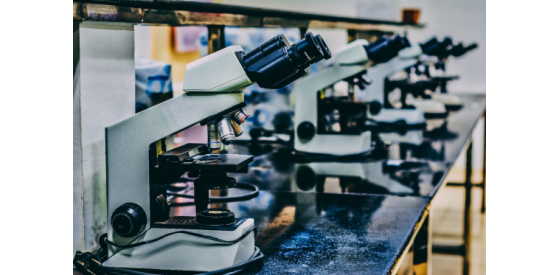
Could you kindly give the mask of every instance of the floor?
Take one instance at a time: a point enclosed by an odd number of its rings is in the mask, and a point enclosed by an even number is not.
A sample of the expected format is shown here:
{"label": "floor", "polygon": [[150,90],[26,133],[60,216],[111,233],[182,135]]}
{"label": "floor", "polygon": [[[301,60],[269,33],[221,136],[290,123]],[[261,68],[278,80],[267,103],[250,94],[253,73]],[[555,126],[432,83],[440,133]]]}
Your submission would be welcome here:
{"label": "floor", "polygon": [[[457,244],[462,243],[463,213],[465,190],[460,187],[446,187],[438,193],[432,202],[432,218],[433,236],[432,243]],[[480,275],[486,274],[486,268],[485,264],[486,254],[486,232],[485,215],[480,212],[482,193],[481,188],[473,188],[472,195],[472,224],[471,226],[472,238],[471,248],[472,246],[470,273],[472,275]],[[459,256],[451,256],[439,254],[432,255],[432,275],[447,275],[462,274],[462,258]],[[462,182],[464,179],[464,171],[452,170],[447,180],[451,182]],[[481,171],[474,171],[473,176],[473,182],[479,182],[481,178]]]}

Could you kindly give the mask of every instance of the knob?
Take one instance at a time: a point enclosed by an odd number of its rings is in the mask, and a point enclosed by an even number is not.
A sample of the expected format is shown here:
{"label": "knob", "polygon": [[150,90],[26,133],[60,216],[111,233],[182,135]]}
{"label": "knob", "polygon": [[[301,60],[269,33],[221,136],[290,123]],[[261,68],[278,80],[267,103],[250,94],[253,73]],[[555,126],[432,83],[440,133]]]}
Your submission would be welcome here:
{"label": "knob", "polygon": [[313,169],[308,166],[300,166],[297,171],[296,174],[296,183],[299,189],[304,191],[308,191],[315,187],[316,175],[313,170]]}
{"label": "knob", "polygon": [[303,122],[298,126],[297,130],[297,134],[300,139],[307,140],[311,139],[314,135],[315,133],[315,129],[314,125],[310,122],[309,122],[305,121],[307,122]]}
{"label": "knob", "polygon": [[227,209],[220,209],[214,208],[216,209],[208,209],[197,213],[196,218],[196,222],[200,224],[213,226],[228,225],[235,223],[235,214]]}
{"label": "knob", "polygon": [[147,223],[147,216],[144,210],[138,205],[134,203],[125,203],[117,208],[113,213],[111,219],[111,224],[114,230],[119,236],[126,237],[133,237],[137,235],[142,232],[145,228]]}
{"label": "knob", "polygon": [[371,115],[376,115],[380,112],[382,108],[382,104],[378,101],[371,101],[369,105],[369,111]]}

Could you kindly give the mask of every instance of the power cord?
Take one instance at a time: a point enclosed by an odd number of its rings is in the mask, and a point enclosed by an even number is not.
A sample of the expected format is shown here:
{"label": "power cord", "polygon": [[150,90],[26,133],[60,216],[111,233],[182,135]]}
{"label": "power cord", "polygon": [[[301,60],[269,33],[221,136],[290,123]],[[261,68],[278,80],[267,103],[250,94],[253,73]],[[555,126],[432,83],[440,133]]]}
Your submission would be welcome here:
{"label": "power cord", "polygon": [[241,241],[251,233],[255,231],[256,236],[256,227],[254,226],[249,230],[247,231],[238,238],[234,240],[229,241],[210,236],[192,232],[186,231],[177,231],[169,233],[155,239],[140,242],[127,245],[119,245],[107,240],[104,241],[109,245],[111,245],[121,249],[125,249],[132,248],[148,244],[153,243],[160,240],[172,235],[179,234],[184,234],[193,236],[221,243],[225,245],[229,245],[237,243]]}
{"label": "power cord", "polygon": [[[101,247],[95,256],[87,251],[86,253],[76,252],[74,259],[74,264],[80,273],[91,275],[99,275],[95,271],[99,270],[107,274],[120,274],[143,275],[154,275],[156,274],[126,269],[103,266],[102,264],[106,259],[106,251],[105,244],[114,246],[122,249],[126,249],[140,246],[155,242],[174,234],[185,234],[213,241],[218,242],[224,245],[229,245],[237,243],[241,241],[254,231],[257,235],[257,230],[254,225],[250,230],[247,231],[238,238],[230,241],[217,238],[210,236],[187,231],[177,231],[169,233],[158,238],[129,245],[118,245],[106,239],[100,240]],[[238,274],[250,268],[254,268],[258,262],[261,262],[264,257],[259,248],[255,246],[255,250],[249,259],[246,261],[233,266],[217,270],[203,273],[199,273],[199,275]]]}

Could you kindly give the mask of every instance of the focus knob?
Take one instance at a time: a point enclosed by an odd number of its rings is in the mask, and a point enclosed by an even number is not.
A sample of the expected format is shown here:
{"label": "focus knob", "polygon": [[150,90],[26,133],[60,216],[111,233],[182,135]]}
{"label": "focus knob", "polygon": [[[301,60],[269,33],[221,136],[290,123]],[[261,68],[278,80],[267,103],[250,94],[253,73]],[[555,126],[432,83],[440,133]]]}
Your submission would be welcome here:
{"label": "focus knob", "polygon": [[307,122],[303,122],[298,126],[297,130],[297,134],[300,139],[307,140],[311,139],[315,134],[315,129],[314,125],[310,122],[306,121]]}
{"label": "focus knob", "polygon": [[144,210],[138,205],[134,203],[125,203],[116,209],[113,213],[111,219],[111,224],[113,228],[114,232],[123,237],[133,237],[137,235],[142,232],[145,228],[147,223],[147,216]]}
{"label": "focus knob", "polygon": [[378,101],[371,101],[369,105],[369,111],[371,115],[378,115],[382,108],[382,104]]}

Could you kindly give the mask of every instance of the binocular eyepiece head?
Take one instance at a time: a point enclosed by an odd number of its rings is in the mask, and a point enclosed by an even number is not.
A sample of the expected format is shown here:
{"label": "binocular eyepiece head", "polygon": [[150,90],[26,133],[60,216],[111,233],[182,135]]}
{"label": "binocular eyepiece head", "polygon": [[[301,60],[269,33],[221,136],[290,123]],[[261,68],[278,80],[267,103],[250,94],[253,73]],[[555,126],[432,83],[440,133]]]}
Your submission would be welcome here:
{"label": "binocular eyepiece head", "polygon": [[332,56],[328,47],[320,35],[313,36],[309,31],[303,39],[296,43],[291,45],[284,35],[278,35],[248,53],[238,53],[238,57],[246,72],[249,78],[263,88],[277,89],[283,87],[299,78],[305,74],[305,69],[311,65],[324,59],[328,59]]}
{"label": "binocular eyepiece head", "polygon": [[448,53],[448,51],[453,45],[452,39],[448,37],[444,38],[441,42],[436,39],[438,38],[434,37],[422,45],[421,43],[420,46],[424,54],[432,56],[443,57]]}
{"label": "binocular eyepiece head", "polygon": [[378,39],[372,43],[366,46],[364,46],[369,59],[375,63],[379,63],[386,62],[393,58],[397,56],[399,51],[405,48],[410,47],[410,43],[406,36],[397,35],[389,39],[384,36]]}

